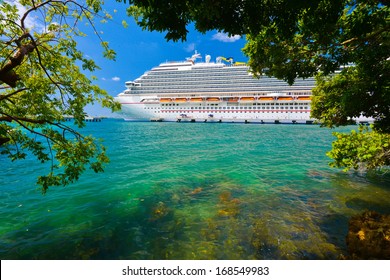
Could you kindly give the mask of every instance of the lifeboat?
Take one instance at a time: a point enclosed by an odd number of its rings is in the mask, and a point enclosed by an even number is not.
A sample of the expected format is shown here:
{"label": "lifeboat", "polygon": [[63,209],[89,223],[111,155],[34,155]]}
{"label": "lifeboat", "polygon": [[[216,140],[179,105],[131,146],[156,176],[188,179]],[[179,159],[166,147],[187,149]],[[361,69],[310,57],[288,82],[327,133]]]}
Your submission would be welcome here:
{"label": "lifeboat", "polygon": [[255,97],[241,97],[240,100],[240,102],[251,102],[255,101]]}
{"label": "lifeboat", "polygon": [[182,102],[187,102],[187,99],[185,98],[175,98],[175,102],[179,102],[177,103]]}
{"label": "lifeboat", "polygon": [[281,96],[283,97],[278,97],[278,101],[289,101],[293,100],[293,97],[291,96]]}
{"label": "lifeboat", "polygon": [[228,98],[227,101],[228,102],[238,102],[238,98],[236,97],[230,97],[232,98]]}
{"label": "lifeboat", "polygon": [[220,100],[220,98],[216,97],[210,97],[206,99],[208,102],[219,102]]}
{"label": "lifeboat", "polygon": [[263,96],[258,98],[260,99],[258,100],[263,101],[273,101],[274,99],[274,97]]}
{"label": "lifeboat", "polygon": [[304,101],[310,101],[311,100],[311,96],[299,96],[298,95],[297,100]]}
{"label": "lifeboat", "polygon": [[192,98],[191,97],[190,102],[202,102],[203,100],[203,98]]}
{"label": "lifeboat", "polygon": [[167,103],[172,101],[172,99],[170,98],[160,98],[160,102],[163,103]]}

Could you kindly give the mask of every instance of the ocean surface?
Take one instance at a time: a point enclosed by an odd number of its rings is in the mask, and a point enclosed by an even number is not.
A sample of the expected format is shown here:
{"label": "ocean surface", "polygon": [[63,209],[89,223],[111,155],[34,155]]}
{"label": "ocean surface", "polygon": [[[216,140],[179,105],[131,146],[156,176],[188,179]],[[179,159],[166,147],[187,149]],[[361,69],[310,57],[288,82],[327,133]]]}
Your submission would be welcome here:
{"label": "ocean surface", "polygon": [[[337,259],[347,255],[346,238],[349,218],[367,209],[390,213],[390,176],[366,176],[352,172],[347,173],[328,167],[329,158],[324,154],[331,148],[332,130],[313,125],[282,125],[198,123],[168,123],[126,122],[121,120],[107,119],[97,123],[89,123],[81,132],[103,139],[111,161],[104,173],[96,174],[88,170],[77,183],[64,187],[51,187],[45,196],[35,183],[37,176],[49,172],[32,157],[12,163],[3,156],[0,162],[0,259],[301,259]],[[346,127],[336,131],[349,131],[357,127]]]}

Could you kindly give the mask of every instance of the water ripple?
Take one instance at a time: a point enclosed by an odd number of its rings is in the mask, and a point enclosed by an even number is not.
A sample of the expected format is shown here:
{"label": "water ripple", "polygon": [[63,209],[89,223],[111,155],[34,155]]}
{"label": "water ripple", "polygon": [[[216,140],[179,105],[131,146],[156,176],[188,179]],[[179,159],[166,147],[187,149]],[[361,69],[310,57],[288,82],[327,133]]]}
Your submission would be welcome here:
{"label": "water ripple", "polygon": [[0,164],[2,171],[0,201],[0,258],[5,259],[336,259],[342,254],[346,254],[345,240],[348,220],[351,216],[367,208],[389,213],[389,178],[374,176],[363,177],[356,174],[346,174],[328,167],[325,154],[333,140],[332,131],[315,126],[285,125],[134,123],[115,120],[105,120],[100,123],[89,123],[84,132],[104,139],[111,162],[104,174],[94,174],[89,171],[75,184],[65,187],[53,188],[43,197],[34,182],[41,169],[32,158],[11,165],[3,159]]}

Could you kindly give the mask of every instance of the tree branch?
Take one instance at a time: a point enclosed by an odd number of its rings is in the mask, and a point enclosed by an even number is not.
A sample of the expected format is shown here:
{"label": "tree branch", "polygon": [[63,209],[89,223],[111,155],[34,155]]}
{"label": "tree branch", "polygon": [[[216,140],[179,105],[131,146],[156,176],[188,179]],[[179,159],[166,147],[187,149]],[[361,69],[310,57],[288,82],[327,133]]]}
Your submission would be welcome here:
{"label": "tree branch", "polygon": [[7,99],[12,96],[17,94],[23,91],[28,90],[28,88],[23,88],[19,89],[11,93],[4,95],[0,95],[0,101]]}
{"label": "tree branch", "polygon": [[[62,143],[61,143],[47,135],[36,131],[35,130],[30,128],[23,123],[23,122],[27,122],[37,124],[42,124],[49,123],[48,121],[42,120],[36,120],[28,118],[18,117],[11,116],[2,112],[0,112],[0,113],[4,115],[3,117],[0,117],[0,121],[6,121],[10,122],[14,121],[18,123],[21,126],[30,132],[36,135],[38,135],[50,140],[55,143],[62,146],[64,144]],[[7,143],[9,141],[8,139]]]}
{"label": "tree branch", "polygon": [[10,122],[15,121],[19,123],[20,123],[20,121],[36,124],[44,124],[48,122],[44,120],[38,120],[29,118],[21,117],[17,117],[11,116],[2,112],[0,112],[0,114],[5,115],[1,117],[0,116],[0,121],[5,121]]}
{"label": "tree branch", "polygon": [[[5,83],[11,87],[16,87],[16,83],[20,80],[20,76],[16,73],[15,73],[14,69],[22,63],[26,55],[30,53],[34,50],[36,46],[34,41],[31,41],[34,43],[29,43],[25,45],[20,45],[18,50],[0,70],[0,81],[4,82]],[[27,33],[28,34],[23,34],[17,41],[18,46],[25,37],[31,37],[31,35]]]}

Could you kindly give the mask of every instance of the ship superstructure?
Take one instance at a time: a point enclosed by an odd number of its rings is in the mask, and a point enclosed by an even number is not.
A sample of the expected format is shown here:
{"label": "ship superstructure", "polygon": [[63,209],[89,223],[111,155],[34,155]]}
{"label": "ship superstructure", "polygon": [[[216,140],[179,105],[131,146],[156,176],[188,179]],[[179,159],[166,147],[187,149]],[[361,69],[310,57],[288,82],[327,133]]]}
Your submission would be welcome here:
{"label": "ship superstructure", "polygon": [[193,56],[181,62],[166,62],[146,72],[140,77],[133,81],[126,82],[126,90],[115,97],[122,105],[122,112],[127,119],[141,120],[209,122],[213,121],[222,122],[250,122],[273,123],[310,123],[314,121],[310,117],[311,91],[315,83],[315,78],[299,79],[291,86],[281,80],[263,75],[258,78],[252,74],[249,67],[244,63],[233,63],[232,59],[218,57],[215,62],[211,62],[211,58],[208,54],[204,62],[195,62],[201,55],[195,52]]}

